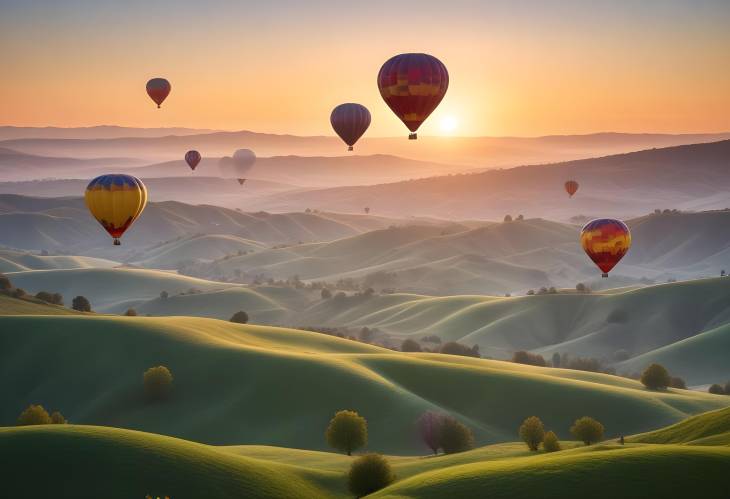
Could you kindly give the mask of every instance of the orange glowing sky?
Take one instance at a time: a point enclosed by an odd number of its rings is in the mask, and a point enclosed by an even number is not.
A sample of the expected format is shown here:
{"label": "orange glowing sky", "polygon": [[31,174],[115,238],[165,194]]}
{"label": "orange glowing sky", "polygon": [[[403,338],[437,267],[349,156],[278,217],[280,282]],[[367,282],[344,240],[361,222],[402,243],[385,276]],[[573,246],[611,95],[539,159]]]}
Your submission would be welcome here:
{"label": "orange glowing sky", "polygon": [[[101,124],[150,127],[179,126],[298,134],[331,134],[328,118],[332,106],[348,101],[360,102],[370,108],[374,121],[368,135],[403,135],[405,128],[381,101],[374,80],[382,62],[398,52],[429,52],[445,62],[452,80],[445,100],[420,131],[425,134],[494,135],[537,135],[614,131],[637,132],[709,132],[730,130],[730,1],[551,1],[491,2],[471,0],[396,2],[375,0],[352,6],[340,1],[271,1],[267,2],[181,1],[140,2],[45,0],[31,2],[0,0],[0,124],[28,126],[83,126]],[[146,79],[157,76],[168,77],[174,89],[159,111],[143,92]]]}

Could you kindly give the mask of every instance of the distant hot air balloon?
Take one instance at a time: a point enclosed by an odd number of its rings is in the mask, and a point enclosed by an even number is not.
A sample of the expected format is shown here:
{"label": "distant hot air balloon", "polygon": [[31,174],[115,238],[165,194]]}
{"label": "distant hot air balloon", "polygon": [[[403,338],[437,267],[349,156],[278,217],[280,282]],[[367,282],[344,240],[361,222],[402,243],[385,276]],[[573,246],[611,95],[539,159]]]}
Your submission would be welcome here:
{"label": "distant hot air balloon", "polygon": [[347,150],[352,151],[354,145],[365,132],[371,123],[371,115],[367,108],[359,104],[353,103],[345,103],[337,106],[333,109],[330,118],[331,125],[339,137],[349,146]]}
{"label": "distant hot air balloon", "polygon": [[629,250],[631,243],[631,235],[628,227],[622,221],[614,219],[598,219],[588,222],[581,231],[581,243],[584,250],[591,259],[603,272],[602,277],[606,278],[611,270]]}
{"label": "distant hot air balloon", "polygon": [[569,197],[572,197],[578,189],[579,185],[575,180],[570,180],[565,182],[565,189],[566,191],[569,195]]}
{"label": "distant hot air balloon", "polygon": [[148,81],[146,85],[146,90],[150,98],[156,103],[158,108],[159,108],[171,91],[171,86],[167,79],[161,78],[153,78]]}
{"label": "distant hot air balloon", "polygon": [[443,98],[447,90],[449,82],[448,72],[443,63],[431,55],[419,53],[408,53],[395,56],[390,59],[381,67],[377,79],[379,90],[386,103],[408,128],[412,132],[408,139],[417,139],[416,132],[420,126],[435,109]]}
{"label": "distant hot air balloon", "polygon": [[240,185],[242,186],[246,181],[246,179],[244,178],[239,178],[237,179],[239,184]]}
{"label": "distant hot air balloon", "polygon": [[189,167],[194,171],[197,166],[201,160],[201,154],[196,150],[189,150],[185,155],[185,160]]}
{"label": "distant hot air balloon", "polygon": [[119,239],[138,217],[142,212],[147,202],[147,190],[143,183],[137,178],[129,175],[119,174],[110,174],[100,176],[92,180],[86,188],[85,197],[86,204],[92,215],[114,239],[114,245],[121,245]]}

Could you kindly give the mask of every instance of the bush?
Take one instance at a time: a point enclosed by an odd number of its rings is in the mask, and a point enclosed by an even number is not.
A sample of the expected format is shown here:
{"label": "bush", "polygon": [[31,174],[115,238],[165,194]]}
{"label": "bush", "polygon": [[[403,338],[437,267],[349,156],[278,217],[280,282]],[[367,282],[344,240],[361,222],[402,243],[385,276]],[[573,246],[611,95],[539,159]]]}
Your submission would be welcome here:
{"label": "bush", "polygon": [[16,288],[13,292],[13,297],[18,298],[22,298],[26,296],[26,291],[21,288]]}
{"label": "bush", "polygon": [[144,390],[146,395],[149,400],[157,401],[165,399],[170,395],[172,388],[173,377],[169,369],[164,366],[150,367],[144,374],[143,379]]}
{"label": "bush", "polygon": [[440,353],[445,354],[466,356],[479,358],[480,357],[478,345],[475,345],[471,348],[459,343],[455,342],[449,342],[441,346]]}
{"label": "bush", "polygon": [[519,429],[519,436],[528,446],[531,451],[537,451],[541,442],[543,442],[545,434],[544,426],[541,420],[535,416],[531,416],[524,420]]}
{"label": "bush", "polygon": [[368,454],[355,459],[352,463],[348,475],[348,488],[351,493],[360,498],[382,489],[394,482],[395,476],[391,469],[390,465],[384,457],[378,454]]}
{"label": "bush", "polygon": [[51,422],[53,424],[68,424],[68,422],[62,414],[58,411],[54,411],[50,416]]}
{"label": "bush", "polygon": [[124,315],[127,316],[136,316],[138,315],[135,309],[133,308],[129,308],[125,311]]}
{"label": "bush", "polygon": [[230,322],[242,324],[247,324],[249,319],[249,318],[248,314],[244,311],[238,311],[230,318]]}
{"label": "bush", "polygon": [[368,436],[366,420],[355,411],[343,410],[336,413],[330,422],[326,430],[325,435],[328,445],[334,448],[347,453],[349,457],[353,451],[366,445]]}
{"label": "bush", "polygon": [[72,303],[72,309],[82,312],[91,312],[91,305],[89,301],[86,297],[80,295],[73,298]]}
{"label": "bush", "polygon": [[529,290],[528,290],[526,294],[529,296],[535,295],[535,291],[531,289]]}
{"label": "bush", "polygon": [[724,389],[721,385],[717,384],[713,384],[709,387],[708,392],[712,394],[717,394],[721,395],[726,393]]}
{"label": "bush", "polygon": [[555,433],[549,430],[545,435],[542,443],[543,447],[546,452],[554,452],[562,450],[561,445]]}
{"label": "bush", "polygon": [[685,382],[682,378],[678,377],[671,377],[670,380],[670,385],[668,385],[672,388],[683,389],[687,389],[686,383]]}
{"label": "bush", "polygon": [[52,293],[44,291],[39,291],[35,296],[36,298],[51,304],[59,305],[63,305],[63,296],[59,293]]}
{"label": "bush", "polygon": [[434,454],[438,454],[438,449],[441,448],[441,435],[443,423],[443,415],[437,413],[432,411],[427,411],[419,417],[416,424],[418,429],[419,435],[424,444],[431,449]]}
{"label": "bush", "polygon": [[469,450],[474,447],[474,438],[470,429],[454,418],[450,416],[444,416],[442,420],[440,435],[440,440],[441,446],[446,454],[450,454]]}
{"label": "bush", "polygon": [[645,387],[651,390],[664,390],[670,385],[671,379],[667,369],[657,363],[650,365],[642,374],[640,380]]}
{"label": "bush", "polygon": [[523,351],[519,351],[514,353],[512,360],[512,362],[524,364],[544,367],[546,366],[546,362],[542,355],[537,354],[533,354],[529,352]]}
{"label": "bush", "polygon": [[160,292],[160,299],[163,300],[167,300],[169,296],[169,294],[168,292],[163,290],[163,291]]}
{"label": "bush", "polygon": [[600,360],[595,358],[570,357],[564,366],[569,369],[586,371],[591,372],[602,372],[603,368]]}
{"label": "bush", "polygon": [[403,341],[401,347],[401,351],[406,352],[421,352],[422,348],[418,342],[412,339],[407,339]]}
{"label": "bush", "polygon": [[511,216],[512,215],[507,214],[504,218],[504,222],[512,222],[513,220]]}
{"label": "bush", "polygon": [[11,282],[7,276],[3,274],[0,274],[0,290],[8,290],[12,288],[12,286]]}
{"label": "bush", "polygon": [[326,300],[332,298],[332,294],[330,290],[326,288],[323,288],[321,291],[321,299]]}
{"label": "bush", "polygon": [[52,422],[51,418],[48,413],[42,405],[35,405],[31,404],[22,412],[18,418],[17,422],[17,426],[51,424]]}
{"label": "bush", "polygon": [[573,435],[579,440],[583,442],[586,446],[600,441],[603,439],[604,431],[604,427],[601,423],[590,417],[583,417],[575,421],[570,430]]}

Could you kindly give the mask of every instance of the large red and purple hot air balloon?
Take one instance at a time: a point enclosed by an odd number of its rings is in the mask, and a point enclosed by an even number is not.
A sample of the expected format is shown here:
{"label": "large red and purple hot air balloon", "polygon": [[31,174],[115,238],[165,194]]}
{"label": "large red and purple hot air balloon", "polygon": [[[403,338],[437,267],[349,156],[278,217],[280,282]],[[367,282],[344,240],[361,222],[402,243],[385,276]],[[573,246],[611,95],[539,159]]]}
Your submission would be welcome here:
{"label": "large red and purple hot air balloon", "polygon": [[602,277],[607,278],[608,274],[629,250],[631,243],[631,235],[628,227],[622,221],[614,219],[596,219],[586,223],[581,232],[581,243],[584,250],[591,259],[603,273]]}
{"label": "large red and purple hot air balloon", "polygon": [[156,103],[158,108],[160,108],[161,104],[168,96],[171,90],[171,86],[168,80],[161,78],[153,78],[148,81],[146,85],[146,90],[150,98]]}
{"label": "large red and purple hot air balloon", "polygon": [[196,150],[191,150],[186,153],[184,159],[193,172],[201,160],[201,154]]}
{"label": "large red and purple hot air balloon", "polygon": [[371,115],[367,108],[362,105],[355,103],[345,103],[337,106],[333,109],[330,118],[331,125],[337,134],[348,146],[348,150],[352,151],[354,145],[365,132],[371,123]]}
{"label": "large red and purple hot air balloon", "polygon": [[448,88],[449,78],[448,71],[443,63],[431,55],[419,53],[407,53],[395,56],[390,59],[381,67],[377,79],[378,86],[382,97],[386,103],[408,128],[412,132],[408,139],[417,139],[416,132],[420,126],[439,104],[443,98]]}

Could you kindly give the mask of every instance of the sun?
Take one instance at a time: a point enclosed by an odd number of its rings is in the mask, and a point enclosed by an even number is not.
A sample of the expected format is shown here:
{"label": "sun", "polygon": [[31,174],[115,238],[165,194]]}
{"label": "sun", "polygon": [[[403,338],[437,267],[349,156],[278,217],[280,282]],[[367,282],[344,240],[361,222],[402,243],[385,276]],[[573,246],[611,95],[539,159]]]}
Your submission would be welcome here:
{"label": "sun", "polygon": [[455,131],[458,126],[458,120],[453,116],[446,116],[441,119],[439,124],[441,132],[445,134],[449,134]]}

